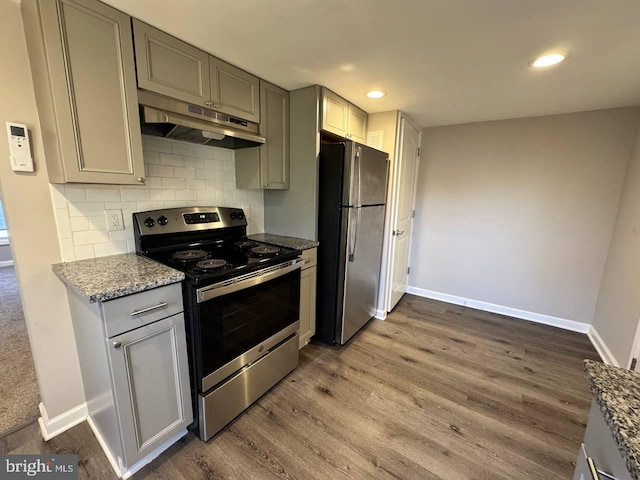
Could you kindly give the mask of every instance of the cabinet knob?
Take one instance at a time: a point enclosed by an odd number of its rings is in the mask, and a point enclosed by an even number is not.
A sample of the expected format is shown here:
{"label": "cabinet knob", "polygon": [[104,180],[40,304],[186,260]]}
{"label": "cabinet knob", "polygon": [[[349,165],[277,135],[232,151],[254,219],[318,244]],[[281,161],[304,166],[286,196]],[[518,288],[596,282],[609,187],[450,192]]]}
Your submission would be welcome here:
{"label": "cabinet knob", "polygon": [[116,342],[118,341],[114,342],[113,343],[113,347],[116,349],[120,349],[122,345],[121,342]]}
{"label": "cabinet knob", "polygon": [[143,183],[145,182],[145,178],[143,177],[138,177],[137,180],[139,183]]}
{"label": "cabinet knob", "polygon": [[210,101],[206,101],[205,104],[206,106],[210,107],[212,106],[212,102]]}
{"label": "cabinet knob", "polygon": [[267,186],[268,188],[268,185],[270,184],[266,183],[262,186],[266,188]]}

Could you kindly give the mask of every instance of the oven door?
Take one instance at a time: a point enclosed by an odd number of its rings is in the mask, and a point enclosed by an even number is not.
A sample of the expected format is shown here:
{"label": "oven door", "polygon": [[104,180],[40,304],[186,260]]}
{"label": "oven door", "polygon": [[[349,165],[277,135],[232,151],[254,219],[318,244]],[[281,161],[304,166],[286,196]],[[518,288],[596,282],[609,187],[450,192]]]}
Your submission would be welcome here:
{"label": "oven door", "polygon": [[199,337],[200,391],[205,392],[224,380],[231,375],[265,355],[272,349],[296,333],[299,327],[301,260],[294,260],[199,289],[197,293],[198,302],[197,311]]}

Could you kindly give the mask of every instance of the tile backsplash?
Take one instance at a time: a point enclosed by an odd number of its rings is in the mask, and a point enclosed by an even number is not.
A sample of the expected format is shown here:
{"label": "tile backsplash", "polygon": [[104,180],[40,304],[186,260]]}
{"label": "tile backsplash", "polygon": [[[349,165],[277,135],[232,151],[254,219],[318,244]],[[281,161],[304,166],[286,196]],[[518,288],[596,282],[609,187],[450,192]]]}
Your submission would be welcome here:
{"label": "tile backsplash", "polygon": [[[191,144],[155,137],[143,136],[143,143],[146,181],[144,186],[128,186],[85,184],[51,184],[51,191],[63,261],[71,261],[135,251],[133,236],[132,213],[153,209],[203,205],[240,207],[244,209],[248,220],[248,234],[264,231],[264,199],[262,190],[240,190],[235,188],[235,156],[233,150]],[[125,230],[108,231],[105,210],[122,209]]]}

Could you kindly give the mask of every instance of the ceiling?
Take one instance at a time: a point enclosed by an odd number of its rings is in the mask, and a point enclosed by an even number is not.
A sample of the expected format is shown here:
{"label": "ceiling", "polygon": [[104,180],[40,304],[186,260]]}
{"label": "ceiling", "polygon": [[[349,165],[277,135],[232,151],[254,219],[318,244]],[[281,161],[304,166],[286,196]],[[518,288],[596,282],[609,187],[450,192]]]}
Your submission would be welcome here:
{"label": "ceiling", "polygon": [[[290,90],[318,83],[328,87],[370,113],[395,109],[403,110],[421,126],[430,126],[581,111],[640,104],[640,0],[236,0],[103,0],[115,7],[269,81]],[[544,70],[532,70],[527,64],[541,53],[561,49],[570,55],[564,63]],[[371,89],[383,89],[389,94],[380,100],[369,100],[364,94]]]}

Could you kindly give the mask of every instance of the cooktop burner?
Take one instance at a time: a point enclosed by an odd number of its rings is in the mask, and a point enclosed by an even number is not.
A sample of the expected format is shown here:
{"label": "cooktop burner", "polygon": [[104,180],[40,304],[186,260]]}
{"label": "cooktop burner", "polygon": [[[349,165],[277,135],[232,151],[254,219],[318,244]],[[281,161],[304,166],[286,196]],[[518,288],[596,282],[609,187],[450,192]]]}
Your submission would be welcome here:
{"label": "cooktop burner", "polygon": [[274,255],[280,252],[282,248],[278,247],[269,245],[262,245],[251,248],[250,252],[255,255],[262,256],[269,256]]}
{"label": "cooktop burner", "polygon": [[198,260],[206,258],[208,255],[207,251],[197,249],[199,250],[184,250],[175,252],[170,259],[185,262]]}
{"label": "cooktop burner", "polygon": [[249,240],[242,240],[234,243],[234,246],[242,249],[243,248],[254,247],[258,245],[256,242]]}
{"label": "cooktop burner", "polygon": [[219,268],[226,266],[228,262],[222,259],[211,259],[205,260],[200,261],[196,264],[195,268],[207,271]]}

